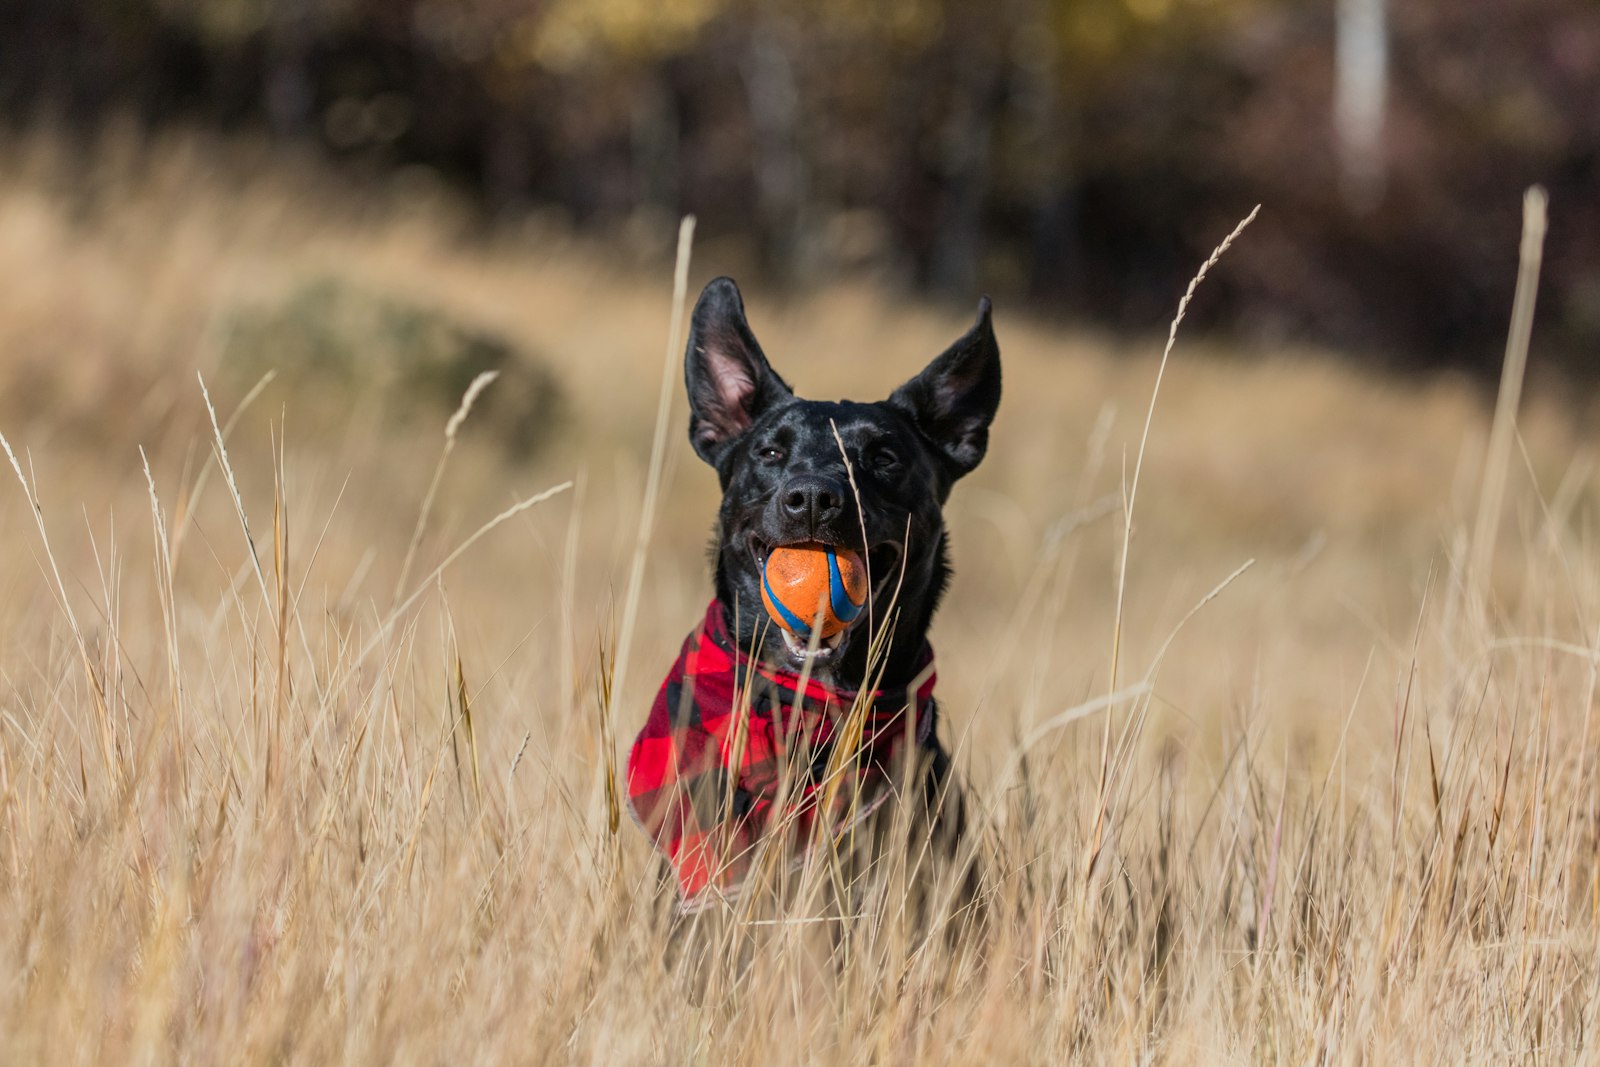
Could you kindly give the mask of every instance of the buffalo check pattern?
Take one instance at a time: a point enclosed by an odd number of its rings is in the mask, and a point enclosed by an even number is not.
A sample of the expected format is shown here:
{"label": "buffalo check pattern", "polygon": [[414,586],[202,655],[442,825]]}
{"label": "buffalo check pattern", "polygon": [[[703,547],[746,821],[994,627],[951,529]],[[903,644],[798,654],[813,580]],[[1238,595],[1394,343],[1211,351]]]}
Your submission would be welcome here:
{"label": "buffalo check pattern", "polygon": [[[636,821],[670,862],[676,875],[680,909],[691,910],[736,896],[762,835],[781,826],[791,834],[792,861],[802,860],[820,824],[839,832],[868,814],[890,796],[895,758],[908,739],[924,745],[933,736],[936,713],[932,649],[925,643],[909,687],[858,694],[767,665],[736,646],[727,626],[723,604],[713,599],[702,622],[687,637],[631,749],[627,767],[629,806]],[[845,759],[833,758],[859,695],[864,704],[859,747]]]}

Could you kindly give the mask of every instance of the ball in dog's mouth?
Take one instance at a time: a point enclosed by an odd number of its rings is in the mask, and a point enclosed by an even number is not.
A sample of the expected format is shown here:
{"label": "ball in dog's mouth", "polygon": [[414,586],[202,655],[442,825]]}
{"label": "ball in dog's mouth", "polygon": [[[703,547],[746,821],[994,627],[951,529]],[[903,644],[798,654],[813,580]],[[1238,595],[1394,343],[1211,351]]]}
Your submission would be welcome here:
{"label": "ball in dog's mouth", "polygon": [[[881,542],[862,554],[844,545],[824,542],[772,543],[753,533],[748,536],[749,551],[761,577],[763,601],[791,663],[799,668],[809,659],[818,668],[839,659],[856,625],[870,615],[865,609],[870,595],[881,602],[899,586],[902,547],[892,542]],[[817,617],[805,618],[812,600],[820,606],[821,626],[813,633]]]}

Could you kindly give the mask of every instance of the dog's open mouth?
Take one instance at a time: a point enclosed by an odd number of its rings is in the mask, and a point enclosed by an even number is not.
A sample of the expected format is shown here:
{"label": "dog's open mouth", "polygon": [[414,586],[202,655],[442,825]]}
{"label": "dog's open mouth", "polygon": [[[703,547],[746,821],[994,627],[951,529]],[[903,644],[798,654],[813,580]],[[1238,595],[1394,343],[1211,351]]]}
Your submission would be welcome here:
{"label": "dog's open mouth", "polygon": [[[793,665],[799,668],[810,658],[814,667],[826,666],[841,658],[853,635],[875,612],[863,609],[841,630],[828,637],[804,636],[778,625],[770,627],[780,635],[784,651]],[[872,546],[866,553],[868,577],[868,604],[885,605],[898,587],[901,576],[902,545],[885,540]],[[752,532],[748,538],[748,547],[759,575],[764,573],[768,557],[774,548],[792,542],[772,542]]]}
{"label": "dog's open mouth", "polygon": [[778,627],[777,631],[781,637],[786,652],[792,661],[798,664],[804,662],[809,652],[814,658],[814,662],[819,664],[830,663],[842,650],[849,628],[826,638],[819,638],[815,652],[811,652],[809,640],[801,637],[784,628]]}

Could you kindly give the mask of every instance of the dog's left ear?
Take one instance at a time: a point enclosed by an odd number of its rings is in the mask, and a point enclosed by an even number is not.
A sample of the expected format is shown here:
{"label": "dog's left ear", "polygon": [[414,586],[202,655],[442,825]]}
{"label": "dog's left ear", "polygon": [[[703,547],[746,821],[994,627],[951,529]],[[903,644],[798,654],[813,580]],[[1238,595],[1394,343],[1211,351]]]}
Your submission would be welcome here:
{"label": "dog's left ear", "polygon": [[888,403],[910,415],[922,432],[938,449],[956,478],[967,474],[979,464],[986,452],[989,427],[995,415],[1001,395],[1001,372],[999,350],[992,328],[990,299],[981,298],[977,320],[968,332],[928,365],[922,372],[893,392]]}

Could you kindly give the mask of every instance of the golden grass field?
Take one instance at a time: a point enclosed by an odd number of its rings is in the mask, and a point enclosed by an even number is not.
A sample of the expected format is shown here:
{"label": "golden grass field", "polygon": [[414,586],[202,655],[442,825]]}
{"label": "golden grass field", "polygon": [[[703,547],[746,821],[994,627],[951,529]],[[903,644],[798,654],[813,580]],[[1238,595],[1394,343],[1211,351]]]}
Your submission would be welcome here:
{"label": "golden grass field", "polygon": [[[632,629],[623,628],[672,306],[671,271],[633,268],[544,224],[471,237],[444,197],[405,181],[369,189],[249,145],[120,134],[76,154],[48,135],[14,140],[0,156],[0,421],[28,486],[0,465],[0,1058],[7,1063],[538,1063],[1574,1062],[1588,1059],[1600,1008],[1600,797],[1593,716],[1600,665],[1597,488],[1584,401],[1533,388],[1523,404],[1489,567],[1471,569],[1492,403],[1465,383],[1367,377],[1316,351],[1238,353],[1181,335],[1156,405],[1134,513],[1117,684],[1150,683],[1145,696],[1046,730],[1040,724],[1109,690],[1124,485],[1131,476],[1167,323],[1133,339],[1062,330],[997,307],[1007,389],[987,460],[950,502],[955,581],[935,626],[945,735],[988,823],[993,927],[981,943],[906,942],[870,916],[843,934],[838,959],[818,968],[801,921],[697,1004],[661,966],[662,908],[652,850],[626,817],[612,830],[606,783],[680,642],[710,596],[705,551],[717,486],[689,449],[676,360],[662,484]],[[408,422],[271,381],[234,422],[247,390],[220,366],[228,311],[329,273],[482,324],[548,361],[566,396],[555,438],[530,461],[511,463],[469,415],[450,454],[408,575],[402,573],[451,413]],[[972,307],[908,307],[863,284],[786,299],[750,292],[751,322],[777,367],[806,395],[883,396],[965,328]],[[509,517],[452,560],[455,549],[513,504],[570,481],[572,487]],[[238,495],[221,467],[197,371],[212,390]],[[624,651],[607,720],[600,664]],[[725,268],[709,245],[695,250],[695,284]]]}

